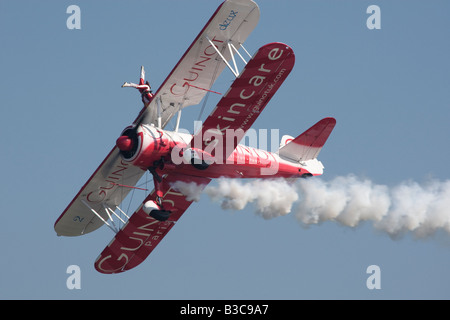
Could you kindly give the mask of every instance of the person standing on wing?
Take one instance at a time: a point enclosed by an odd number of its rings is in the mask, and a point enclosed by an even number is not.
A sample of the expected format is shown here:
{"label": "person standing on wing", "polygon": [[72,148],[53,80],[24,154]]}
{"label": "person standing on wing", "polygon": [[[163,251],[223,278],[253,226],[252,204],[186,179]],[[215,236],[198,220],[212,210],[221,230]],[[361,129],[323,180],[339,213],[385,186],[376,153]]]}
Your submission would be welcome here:
{"label": "person standing on wing", "polygon": [[132,87],[137,89],[140,91],[144,105],[147,106],[151,101],[154,96],[154,95],[151,89],[149,82],[144,80],[145,78],[145,72],[143,66],[141,66],[141,72],[140,83],[138,84],[125,82],[122,86],[123,87]]}

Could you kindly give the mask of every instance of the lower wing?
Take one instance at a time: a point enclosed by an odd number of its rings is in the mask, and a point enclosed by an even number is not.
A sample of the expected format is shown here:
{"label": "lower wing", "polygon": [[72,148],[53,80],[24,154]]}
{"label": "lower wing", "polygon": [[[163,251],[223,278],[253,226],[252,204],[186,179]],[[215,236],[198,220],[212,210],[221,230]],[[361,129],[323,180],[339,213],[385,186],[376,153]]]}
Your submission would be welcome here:
{"label": "lower wing", "polygon": [[170,218],[165,221],[160,221],[153,218],[143,211],[143,207],[146,202],[156,200],[156,194],[154,191],[144,200],[142,204],[130,218],[126,224],[116,235],[96,260],[95,265],[96,270],[102,273],[109,274],[120,273],[132,269],[144,261],[147,257],[160,242],[192,203],[193,199],[179,192],[177,185],[178,182],[189,183],[195,183],[196,187],[196,192],[200,193],[206,185],[210,182],[210,178],[196,177],[179,174],[169,174],[164,176],[160,186],[163,192],[162,203],[165,209],[171,211]]}

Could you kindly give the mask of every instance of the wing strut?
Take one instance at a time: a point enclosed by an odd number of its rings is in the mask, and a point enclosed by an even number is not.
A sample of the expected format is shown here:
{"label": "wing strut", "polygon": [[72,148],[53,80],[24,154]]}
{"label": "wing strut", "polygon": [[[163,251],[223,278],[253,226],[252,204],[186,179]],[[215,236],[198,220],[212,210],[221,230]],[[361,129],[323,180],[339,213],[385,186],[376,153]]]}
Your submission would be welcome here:
{"label": "wing strut", "polygon": [[[220,51],[210,38],[206,35],[205,36],[206,38],[225,64],[227,65],[230,70],[235,76],[236,78],[239,76],[239,72],[233,52],[233,51],[236,52],[241,59],[244,63],[246,66],[247,62],[246,61],[236,48],[231,42],[228,42],[228,49],[233,62],[233,66],[231,66],[229,62],[228,62]],[[246,53],[251,57],[251,56],[245,48],[243,48]],[[243,47],[241,43],[240,45],[242,47]]]}
{"label": "wing strut", "polygon": [[[124,224],[127,223],[109,207],[107,206],[103,203],[103,206],[105,210],[106,211],[113,214],[115,216]],[[113,224],[115,225],[112,219],[112,217],[109,213],[108,215],[110,218]]]}
{"label": "wing strut", "polygon": [[[252,56],[245,48],[242,43],[240,45],[242,49],[246,52],[246,53],[251,59]],[[238,53],[237,50],[236,52]]]}
{"label": "wing strut", "polygon": [[158,97],[156,101],[157,107],[157,120],[158,128],[161,129],[162,129],[161,124],[161,97]]}
{"label": "wing strut", "polygon": [[[108,217],[111,222],[111,224],[106,220],[94,209],[84,200],[80,201],[89,209],[107,226],[116,234],[119,232],[120,228],[115,223],[112,216],[113,215],[119,219],[124,225],[128,222],[121,218],[112,208],[110,208],[107,204],[103,203],[102,204],[102,205]],[[121,212],[124,216],[125,217],[129,220],[129,216],[118,206],[116,204],[115,208]]]}
{"label": "wing strut", "polygon": [[181,110],[182,112],[181,108],[180,108],[177,114],[176,124],[175,128],[175,132],[178,132],[179,128],[180,121],[181,117]]}
{"label": "wing strut", "polygon": [[[115,233],[119,232],[113,227],[95,210],[84,200],[81,200],[81,202],[93,212],[99,219]],[[110,214],[107,212],[109,217],[111,218]]]}
{"label": "wing strut", "polygon": [[[228,45],[230,52],[233,50],[234,50],[244,62],[246,65],[247,63],[247,62],[244,58],[236,48],[230,41],[228,44]],[[249,56],[251,59],[251,56],[245,48],[244,48],[241,43],[241,46],[244,50]],[[235,65],[236,65],[234,55],[232,55],[232,58]]]}

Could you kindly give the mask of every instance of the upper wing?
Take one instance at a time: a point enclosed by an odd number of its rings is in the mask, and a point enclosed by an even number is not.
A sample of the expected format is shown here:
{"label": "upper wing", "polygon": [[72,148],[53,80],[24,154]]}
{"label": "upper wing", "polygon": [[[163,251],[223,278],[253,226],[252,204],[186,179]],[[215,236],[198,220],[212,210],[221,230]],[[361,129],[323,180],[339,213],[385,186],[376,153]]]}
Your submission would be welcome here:
{"label": "upper wing", "polygon": [[191,142],[192,147],[203,150],[208,154],[212,155],[216,160],[226,160],[234,150],[239,142],[273,96],[291,71],[295,62],[295,57],[291,48],[283,43],[270,43],[260,48],[252,58],[210,115],[205,121],[200,131],[195,134]]}
{"label": "upper wing", "polygon": [[161,125],[163,129],[176,112],[185,107],[199,104],[207,92],[211,87],[226,65],[218,55],[213,45],[219,50],[227,61],[231,59],[233,51],[228,49],[231,44],[238,50],[258,23],[260,13],[257,4],[250,0],[228,0],[221,4],[161,86],[156,93],[150,104],[142,110],[137,120],[143,123],[157,125],[158,107],[161,111]]}
{"label": "upper wing", "polygon": [[58,235],[69,236],[79,236],[94,231],[103,225],[103,223],[96,213],[100,215],[104,220],[108,220],[108,214],[104,207],[114,208],[119,205],[131,189],[123,186],[134,186],[139,180],[145,172],[139,168],[122,161],[116,146],[108,155],[71,202],[54,224],[54,229]]}
{"label": "upper wing", "polygon": [[[133,268],[140,264],[148,256],[181,216],[185,212],[193,200],[180,193],[174,185],[175,182],[181,181],[189,183],[195,183],[197,188],[196,191],[199,192],[210,182],[210,178],[197,177],[175,174],[169,174],[164,177],[161,186],[164,195],[162,201],[164,209],[172,211],[170,218],[166,221],[158,221],[151,217],[142,210],[142,204],[130,218],[127,223],[117,234],[96,260],[95,267],[97,271],[108,274],[124,272]],[[156,195],[153,191],[142,203],[156,199]]]}
{"label": "upper wing", "polygon": [[279,155],[295,161],[305,161],[317,158],[318,155],[328,138],[336,124],[336,120],[333,118],[324,118],[300,135],[279,149]]}

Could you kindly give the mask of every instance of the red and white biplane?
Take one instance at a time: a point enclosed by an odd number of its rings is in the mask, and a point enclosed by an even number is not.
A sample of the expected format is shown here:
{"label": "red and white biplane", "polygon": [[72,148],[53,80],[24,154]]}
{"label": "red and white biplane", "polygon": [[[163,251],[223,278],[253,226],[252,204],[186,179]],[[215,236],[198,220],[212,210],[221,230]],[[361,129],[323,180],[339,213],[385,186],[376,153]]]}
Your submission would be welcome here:
{"label": "red and white biplane", "polygon": [[[290,178],[314,176],[323,174],[323,166],[316,158],[337,122],[332,118],[325,118],[297,137],[283,136],[280,149],[274,153],[238,144],[293,68],[295,59],[292,49],[283,43],[270,43],[260,47],[252,57],[242,45],[259,20],[259,7],[251,0],[227,0],[221,4],[158,90],[144,107],[132,125],[124,129],[111,151],[57,220],[54,226],[56,233],[61,236],[78,236],[92,232],[105,224],[117,233],[95,262],[95,267],[99,272],[109,274],[124,272],[137,266],[148,256],[193,202],[173,185],[179,181],[196,184],[202,189],[214,178],[272,178],[281,177]],[[183,108],[199,104],[225,67],[229,68],[236,78],[210,115],[203,123],[201,129],[193,135],[179,132],[180,117]],[[146,171],[153,175],[154,189],[130,217],[118,207],[122,201],[137,184]],[[163,130],[169,121],[176,116],[175,131]],[[239,72],[236,61],[238,57],[246,66]],[[115,219],[119,219],[123,224],[122,228],[116,228]],[[144,73],[142,68],[140,84],[144,84]]]}

